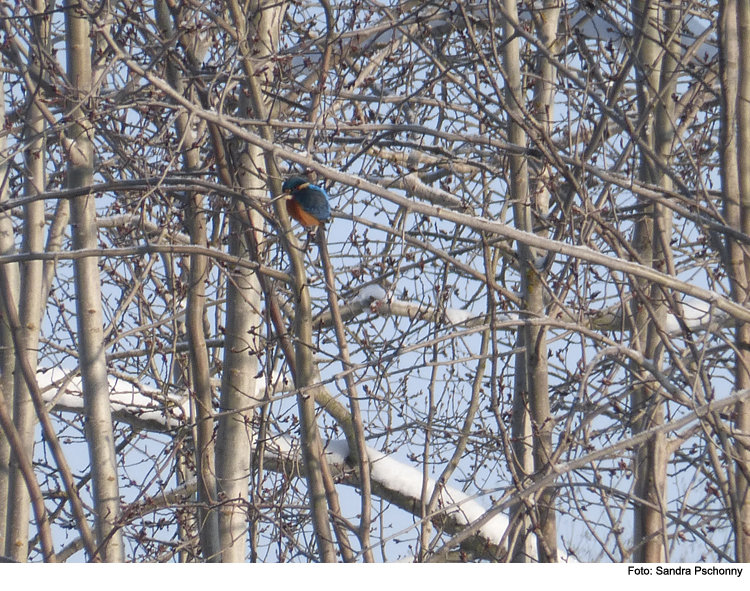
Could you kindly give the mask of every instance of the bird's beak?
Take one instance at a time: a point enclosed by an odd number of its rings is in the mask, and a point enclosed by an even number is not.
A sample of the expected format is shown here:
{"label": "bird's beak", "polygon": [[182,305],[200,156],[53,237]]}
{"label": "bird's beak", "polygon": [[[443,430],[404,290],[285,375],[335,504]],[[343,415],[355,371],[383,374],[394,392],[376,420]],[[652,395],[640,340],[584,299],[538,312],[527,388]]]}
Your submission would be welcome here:
{"label": "bird's beak", "polygon": [[282,199],[290,199],[291,197],[290,193],[286,192],[282,193],[276,197],[270,200],[269,204],[272,204]]}

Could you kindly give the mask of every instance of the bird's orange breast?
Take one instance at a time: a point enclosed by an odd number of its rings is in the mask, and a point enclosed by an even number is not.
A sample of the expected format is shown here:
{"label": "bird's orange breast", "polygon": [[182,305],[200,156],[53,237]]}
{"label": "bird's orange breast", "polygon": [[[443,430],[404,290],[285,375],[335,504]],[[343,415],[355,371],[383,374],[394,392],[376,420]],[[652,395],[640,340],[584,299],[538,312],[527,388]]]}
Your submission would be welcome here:
{"label": "bird's orange breast", "polygon": [[297,201],[292,198],[286,201],[287,212],[290,216],[301,224],[306,227],[311,226],[321,226],[322,222],[307,212],[303,210]]}

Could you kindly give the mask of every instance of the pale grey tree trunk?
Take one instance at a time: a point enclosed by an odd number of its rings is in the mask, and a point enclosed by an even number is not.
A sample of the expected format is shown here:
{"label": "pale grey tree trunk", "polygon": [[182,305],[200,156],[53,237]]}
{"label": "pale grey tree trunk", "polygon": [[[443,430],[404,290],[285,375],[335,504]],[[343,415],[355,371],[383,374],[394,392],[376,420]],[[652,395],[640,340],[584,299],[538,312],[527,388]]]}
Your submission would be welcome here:
{"label": "pale grey tree trunk", "polygon": [[[4,315],[0,321],[0,404],[4,405],[10,417],[12,418],[14,383],[15,350],[11,331]],[[6,553],[6,534],[8,526],[9,488],[10,480],[9,476],[11,451],[8,439],[0,432],[0,552]],[[15,253],[15,236],[10,212],[0,213],[0,255],[6,255]],[[0,203],[8,202],[8,164],[6,159],[0,166]],[[18,265],[14,263],[6,263],[6,272],[13,287],[14,300],[18,301],[19,278],[18,273]],[[5,96],[4,77],[0,75],[0,121],[5,119]],[[7,136],[3,135],[0,139],[0,153],[5,153],[7,146]],[[0,310],[6,308],[0,299]]]}
{"label": "pale grey tree trunk", "polygon": [[[218,501],[215,468],[214,418],[210,380],[210,368],[204,326],[206,295],[205,285],[209,269],[207,257],[193,254],[190,258],[190,266],[187,309],[187,328],[190,347],[190,358],[191,379],[197,413],[196,438],[196,460],[198,483],[199,517],[199,528],[203,558],[209,562],[218,562],[220,558],[219,524],[217,511],[214,507]],[[197,193],[189,197],[187,219],[192,244],[207,247],[207,235],[206,218],[203,208],[203,196]],[[182,137],[186,139],[190,136],[187,126],[181,127]]]}
{"label": "pale grey tree trunk", "polygon": [[[103,319],[98,257],[88,257],[74,261],[79,358],[82,380],[85,411],[86,432],[91,464],[97,541],[101,558],[108,562],[122,562],[124,558],[123,540],[119,522],[120,512],[119,486],[103,334]],[[92,89],[90,22],[75,0],[66,0],[66,26],[67,76],[74,93],[70,98],[69,115],[75,122],[69,129],[67,138],[68,164],[67,175],[69,188],[90,186],[93,181],[93,159],[92,128],[82,104]],[[95,195],[73,198],[72,205],[71,226],[74,250],[99,248]]]}
{"label": "pale grey tree trunk", "polygon": [[[739,54],[737,113],[737,143],[739,183],[739,220],[736,215],[730,222],[736,227],[739,221],[739,227],[744,234],[750,234],[750,3],[742,1],[736,4]],[[750,403],[743,401],[737,405],[735,425],[736,429],[735,488],[733,492],[735,543],[736,558],[738,562],[750,561],[750,475]],[[736,328],[736,350],[735,389],[750,388],[750,325],[744,323]],[[750,258],[741,247],[734,245],[732,255],[742,261],[744,269],[739,269],[733,257],[733,269],[738,276],[735,297],[747,306],[748,286],[747,281],[750,276]]]}
{"label": "pale grey tree trunk", "polygon": [[[523,476],[533,458],[533,472],[539,474],[550,465],[552,454],[552,422],[549,403],[546,330],[542,325],[529,323],[519,332],[518,341],[524,348],[523,364],[517,359],[516,372],[525,376],[516,375],[515,385],[513,426],[516,451],[521,462],[516,467]],[[506,41],[503,63],[506,77],[506,100],[509,118],[508,137],[512,144],[526,146],[528,136],[521,123],[526,118],[519,41],[516,35],[518,20],[517,6],[515,0],[506,0],[504,7],[508,20],[503,28]],[[508,156],[511,174],[509,192],[514,214],[514,222],[517,228],[530,233],[534,232],[534,214],[544,215],[547,209],[548,194],[541,177],[534,195],[530,189],[529,172],[526,156]],[[546,253],[522,243],[518,243],[521,288],[525,311],[531,318],[542,317],[546,314],[544,296],[545,288],[541,270],[536,264]],[[523,517],[526,525],[530,521],[537,534],[537,559],[542,562],[556,562],[557,556],[555,497],[554,488],[548,488],[539,495],[530,518]],[[552,86],[554,79],[554,69],[542,58],[539,82],[535,91],[541,123],[546,126],[551,118]],[[559,6],[554,2],[545,2],[544,18],[550,21],[539,27],[548,38],[542,40],[550,47],[554,44]],[[531,532],[526,528],[518,536],[511,560],[523,562],[531,560],[529,543],[526,539]],[[529,511],[530,507],[518,504],[513,511]],[[529,459],[529,445],[532,452]]]}
{"label": "pale grey tree trunk", "polygon": [[[231,501],[223,506],[219,519],[219,528],[222,552],[222,562],[241,562],[245,560],[247,544],[248,518],[245,506],[248,500],[253,438],[252,420],[254,413],[253,408],[258,402],[256,387],[262,325],[260,287],[257,274],[246,269],[237,268],[227,281],[227,310],[221,402],[222,415],[218,424],[216,455],[217,482],[222,498]],[[254,56],[261,64],[277,50],[282,16],[286,8],[283,4],[265,7],[253,5],[249,19],[234,6],[233,16],[242,41],[253,39]],[[246,258],[261,255],[257,250],[265,223],[259,213],[235,201],[230,224],[230,252],[239,257]],[[248,145],[241,150],[237,173],[239,183],[250,197],[265,197],[267,193],[265,160],[262,151],[255,146]],[[246,118],[252,117],[246,85],[242,84],[245,90],[240,95],[240,115]]]}
{"label": "pale grey tree trunk", "polygon": [[[519,330],[516,337],[516,348],[520,351],[515,354],[513,407],[511,423],[511,437],[513,448],[511,472],[516,479],[515,486],[521,488],[530,483],[534,472],[533,437],[531,419],[527,403],[527,387],[525,341],[525,331]],[[510,561],[521,563],[533,562],[536,553],[534,539],[530,533],[533,529],[529,503],[524,500],[513,505],[509,512],[510,521],[514,526],[509,538]]]}
{"label": "pale grey tree trunk", "polygon": [[[742,232],[743,218],[747,220],[748,212],[742,213],[740,194],[740,180],[738,150],[738,114],[739,50],[737,0],[722,0],[718,26],[720,39],[721,97],[721,139],[719,147],[721,166],[723,216],[727,225]],[[747,261],[744,248],[734,239],[727,237],[725,243],[724,264],[731,282],[732,298],[737,302],[746,302],[750,291],[746,267]],[[722,491],[731,511],[731,520],[735,538],[735,557],[738,562],[748,562],[747,542],[741,528],[743,510],[737,485],[741,472],[733,475],[731,466]],[[736,327],[735,338],[736,354],[735,375],[735,389],[750,388],[750,325],[742,323]],[[744,405],[738,405],[738,419],[742,414]],[[717,473],[725,468],[715,461]]]}
{"label": "pale grey tree trunk", "polygon": [[[641,151],[639,176],[642,181],[659,185],[671,190],[671,180],[659,170],[658,164],[648,152],[653,151],[664,162],[669,160],[675,135],[673,91],[676,83],[671,79],[677,64],[674,52],[679,52],[674,31],[679,21],[679,5],[662,10],[657,2],[646,0],[632,3],[635,34],[634,39],[638,77],[638,98]],[[666,560],[666,489],[667,448],[665,435],[661,434],[652,437],[635,451],[635,484],[633,561],[638,562],[660,562]],[[668,311],[668,294],[663,288],[641,280],[634,280],[635,292],[631,308],[634,321],[631,345],[659,368],[663,362],[663,345],[661,341]],[[646,207],[646,213],[636,226],[633,245],[643,262],[662,272],[675,273],[670,247],[672,219],[671,211],[660,203]],[[634,387],[631,397],[633,412],[633,429],[637,433],[662,424],[664,420],[664,405],[659,386],[649,373],[634,366]]]}
{"label": "pale grey tree trunk", "polygon": [[[227,281],[227,307],[221,399],[216,449],[216,469],[218,489],[224,503],[219,516],[219,530],[222,562],[244,562],[247,551],[248,514],[246,506],[248,501],[253,435],[253,409],[258,403],[256,395],[256,377],[258,373],[258,352],[261,346],[259,337],[262,329],[260,287],[255,273],[245,269],[236,268]],[[244,238],[245,225],[238,212],[230,223],[230,253],[240,258],[248,258],[248,246]],[[249,195],[265,192],[265,183],[257,176],[244,169],[249,181],[245,187]],[[263,219],[257,212],[249,213],[256,228],[262,227]],[[247,158],[252,160],[263,155],[247,153]]]}
{"label": "pale grey tree trunk", "polygon": [[[221,401],[221,416],[218,427],[216,451],[216,467],[219,492],[228,503],[223,506],[219,518],[219,528],[222,552],[222,562],[243,562],[246,556],[248,525],[246,506],[248,499],[253,437],[253,409],[257,404],[256,386],[259,363],[258,357],[262,327],[260,288],[256,272],[237,267],[227,280],[227,307]],[[251,249],[245,237],[245,232],[257,232],[256,245],[264,222],[262,216],[236,201],[230,224],[230,253],[240,258],[249,258]],[[266,196],[266,185],[262,177],[265,171],[262,152],[254,146],[247,146],[240,158],[239,183],[250,197]],[[243,97],[241,106],[247,117],[246,101]]]}
{"label": "pale grey tree trunk", "polygon": [[[219,513],[215,507],[218,502],[215,461],[214,417],[210,376],[210,365],[205,328],[206,298],[206,282],[210,268],[208,258],[203,255],[191,255],[189,261],[188,296],[187,302],[186,323],[189,345],[190,379],[196,413],[195,436],[195,450],[198,485],[198,526],[203,560],[218,563],[221,559],[221,546],[219,536]],[[186,224],[193,244],[206,247],[208,243],[207,223],[203,193],[196,191],[187,195]],[[175,126],[183,157],[183,168],[187,171],[197,171],[201,162],[198,144],[189,115],[184,111],[177,116]],[[172,39],[174,34],[169,7],[165,0],[155,0],[158,24],[165,39]],[[186,92],[181,71],[167,52],[166,70],[168,83],[182,96]]]}
{"label": "pale grey tree trunk", "polygon": [[[22,330],[19,336],[23,349],[16,351],[16,355],[25,355],[34,370],[37,366],[37,355],[42,307],[42,261],[26,261],[20,268],[20,292],[25,296],[18,299]],[[27,147],[24,153],[26,169],[24,193],[29,196],[44,192],[46,184],[46,143],[44,137],[45,124],[42,113],[36,102],[39,98],[36,87],[28,89],[26,125],[24,135],[27,141]],[[10,472],[10,490],[11,504],[8,509],[8,532],[6,551],[8,555],[19,561],[26,561],[30,510],[28,491],[22,474],[16,465]],[[36,415],[27,384],[23,379],[14,380],[13,419],[28,457],[33,456]],[[32,43],[29,67],[32,80],[38,82],[49,41],[49,23],[40,15],[46,11],[47,3],[43,0],[37,0],[32,7]],[[44,245],[44,202],[26,205],[22,251],[27,252],[42,252]],[[16,375],[21,375],[16,361]]]}
{"label": "pale grey tree trunk", "polygon": [[[528,382],[533,428],[535,434],[534,447],[535,472],[541,473],[553,464],[553,422],[549,402],[547,330],[544,326],[527,325],[526,330],[526,353]],[[546,316],[545,294],[548,289],[544,276],[545,270],[540,268],[541,261],[546,261],[547,252],[531,248],[521,250],[522,290],[528,311],[535,316]],[[555,67],[541,52],[537,57],[537,76],[531,114],[547,136],[551,135],[551,128],[554,110],[555,87],[557,72]],[[556,562],[558,558],[557,543],[557,517],[555,507],[555,487],[549,487],[541,494],[537,502],[538,514],[537,553],[540,562]],[[544,0],[542,11],[535,14],[535,22],[539,39],[546,49],[554,53],[556,48],[558,23],[562,2],[558,0]],[[533,219],[546,219],[549,211],[549,186],[551,171],[545,166],[537,175],[529,214],[527,231],[547,234],[542,231],[535,229]],[[524,287],[524,279],[529,281]]]}
{"label": "pale grey tree trunk", "polygon": [[[316,374],[312,352],[312,325],[311,302],[302,252],[292,232],[283,203],[277,202],[275,211],[282,224],[282,242],[292,267],[294,298],[294,333],[296,337],[294,348],[294,359],[288,359],[289,365],[293,367],[295,386],[299,391],[297,398],[299,410],[303,460],[305,464],[312,515],[312,522],[321,562],[336,562],[336,554],[328,514],[328,506],[323,471],[328,469],[324,461],[322,444],[317,424],[314,396],[302,389],[314,384]],[[254,50],[244,32],[246,15],[236,0],[230,0],[229,4],[234,23],[240,32],[240,38],[248,40],[240,45],[249,98],[255,119],[263,120],[267,119],[267,109],[261,88],[261,79],[272,74],[270,70],[255,69]],[[280,193],[281,179],[274,155],[264,151],[266,170],[269,176],[268,185],[274,194]],[[279,18],[286,11],[286,3],[276,3],[265,0],[253,0],[248,12],[256,14],[266,10],[279,10]],[[261,126],[259,132],[265,140],[273,141],[273,133],[270,127]],[[286,335],[283,331],[278,337],[285,339]]]}
{"label": "pale grey tree trunk", "polygon": [[[530,483],[534,472],[532,423],[528,402],[528,379],[526,350],[527,334],[525,330],[518,330],[517,343],[521,352],[516,355],[514,386],[512,434],[514,442],[515,467],[519,480],[518,485],[522,487]],[[506,90],[505,96],[509,111],[508,136],[510,142],[524,147],[528,143],[525,131],[510,115],[510,111],[517,117],[523,117],[519,103],[522,96],[522,86],[520,56],[520,45],[512,25],[518,23],[516,2],[512,0],[506,0],[504,4],[506,11],[515,19],[504,26],[505,50],[503,56]],[[515,223],[518,228],[526,230],[529,225],[527,207],[529,189],[528,166],[525,157],[512,155],[508,157],[511,174],[508,197],[513,209]],[[513,562],[531,562],[534,556],[531,518],[528,505],[520,503],[512,508],[511,517],[518,521],[519,531],[514,545],[511,549]],[[518,243],[519,253],[525,247]]]}

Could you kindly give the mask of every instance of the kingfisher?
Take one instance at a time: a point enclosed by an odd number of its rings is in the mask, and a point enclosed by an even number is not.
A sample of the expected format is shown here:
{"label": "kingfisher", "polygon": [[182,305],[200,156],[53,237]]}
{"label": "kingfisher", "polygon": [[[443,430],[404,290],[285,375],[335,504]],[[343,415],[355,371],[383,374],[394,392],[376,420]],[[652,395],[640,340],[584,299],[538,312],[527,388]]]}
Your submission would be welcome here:
{"label": "kingfisher", "polygon": [[331,210],[326,190],[309,182],[304,178],[295,176],[287,179],[282,186],[283,193],[287,195],[286,204],[288,214],[305,227],[316,226],[321,226],[331,219]]}

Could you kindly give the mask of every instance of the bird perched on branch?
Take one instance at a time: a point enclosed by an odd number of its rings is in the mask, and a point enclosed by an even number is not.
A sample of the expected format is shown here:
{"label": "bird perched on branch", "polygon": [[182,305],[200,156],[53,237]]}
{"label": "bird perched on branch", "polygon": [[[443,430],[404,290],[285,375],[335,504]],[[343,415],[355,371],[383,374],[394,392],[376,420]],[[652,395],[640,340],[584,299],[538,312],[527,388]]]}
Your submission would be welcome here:
{"label": "bird perched on branch", "polygon": [[283,193],[287,195],[286,204],[288,214],[305,227],[314,226],[321,226],[331,219],[331,210],[326,191],[322,188],[309,182],[304,178],[295,176],[287,179],[282,186]]}

